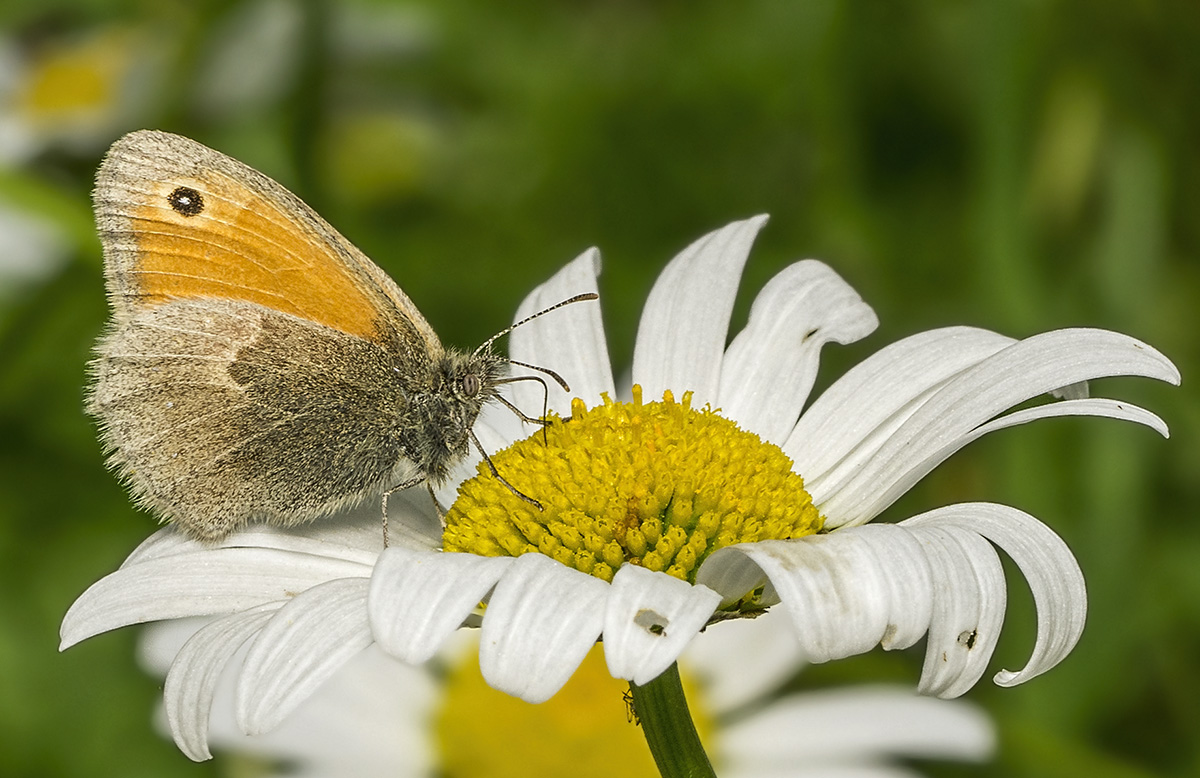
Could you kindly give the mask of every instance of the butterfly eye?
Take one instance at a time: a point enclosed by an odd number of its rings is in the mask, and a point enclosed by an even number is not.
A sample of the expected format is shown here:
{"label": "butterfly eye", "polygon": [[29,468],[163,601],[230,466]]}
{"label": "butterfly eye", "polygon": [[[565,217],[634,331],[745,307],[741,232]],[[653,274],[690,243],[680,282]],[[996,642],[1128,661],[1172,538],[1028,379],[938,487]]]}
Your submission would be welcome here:
{"label": "butterfly eye", "polygon": [[480,380],[477,374],[469,373],[461,378],[461,387],[464,394],[470,397],[477,395],[480,390]]}
{"label": "butterfly eye", "polygon": [[174,210],[184,216],[190,217],[198,214],[204,209],[204,202],[199,192],[189,187],[181,186],[173,190],[167,197],[168,202]]}

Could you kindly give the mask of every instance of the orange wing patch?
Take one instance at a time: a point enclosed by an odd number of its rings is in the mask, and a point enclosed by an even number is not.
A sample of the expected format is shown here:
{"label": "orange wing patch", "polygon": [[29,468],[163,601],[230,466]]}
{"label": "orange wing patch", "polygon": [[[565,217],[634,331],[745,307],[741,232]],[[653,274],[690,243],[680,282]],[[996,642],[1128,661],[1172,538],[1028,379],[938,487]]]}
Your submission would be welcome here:
{"label": "orange wing patch", "polygon": [[379,295],[372,294],[331,241],[316,228],[288,217],[278,204],[215,170],[203,180],[184,178],[150,182],[137,199],[141,202],[125,212],[137,252],[129,279],[142,304],[156,305],[172,298],[218,298],[242,300],[305,318],[371,341],[380,337],[375,321],[389,314],[379,308]]}

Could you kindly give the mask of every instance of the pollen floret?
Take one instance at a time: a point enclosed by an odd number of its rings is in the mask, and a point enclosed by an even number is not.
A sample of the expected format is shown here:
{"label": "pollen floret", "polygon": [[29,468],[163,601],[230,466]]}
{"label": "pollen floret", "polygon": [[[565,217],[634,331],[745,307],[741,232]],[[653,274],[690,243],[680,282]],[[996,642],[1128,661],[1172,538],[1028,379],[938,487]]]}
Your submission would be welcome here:
{"label": "pollen floret", "polygon": [[570,418],[552,418],[546,429],[491,457],[496,467],[515,487],[542,503],[543,512],[514,495],[481,463],[478,476],[462,484],[457,501],[447,514],[443,549],[489,556],[517,556],[534,551],[607,581],[626,562],[692,582],[699,564],[716,549],[739,543],[802,537],[821,530],[822,519],[788,457],[779,448],[742,429],[710,408],[692,409],[690,391],[678,403],[668,390],[660,402],[643,403],[640,385],[633,388],[633,402],[615,402],[605,394],[603,404],[590,408],[575,398]]}

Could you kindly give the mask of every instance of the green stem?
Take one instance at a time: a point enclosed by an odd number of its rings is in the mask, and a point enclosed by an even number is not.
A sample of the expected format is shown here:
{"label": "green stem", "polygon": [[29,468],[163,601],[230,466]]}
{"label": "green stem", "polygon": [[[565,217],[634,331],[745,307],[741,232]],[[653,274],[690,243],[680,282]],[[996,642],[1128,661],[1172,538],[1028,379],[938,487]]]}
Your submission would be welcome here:
{"label": "green stem", "polygon": [[697,734],[683,690],[677,665],[673,664],[655,679],[642,686],[630,683],[634,712],[641,726],[662,778],[715,778],[715,774]]}

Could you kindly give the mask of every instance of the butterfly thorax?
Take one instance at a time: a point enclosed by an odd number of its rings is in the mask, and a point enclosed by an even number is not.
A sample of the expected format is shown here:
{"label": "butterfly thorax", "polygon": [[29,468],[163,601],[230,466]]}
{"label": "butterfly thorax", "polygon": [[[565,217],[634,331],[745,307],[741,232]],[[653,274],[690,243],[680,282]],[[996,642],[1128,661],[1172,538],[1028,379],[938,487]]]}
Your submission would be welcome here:
{"label": "butterfly thorax", "polygon": [[399,420],[404,431],[403,449],[407,457],[417,464],[423,474],[436,484],[444,481],[451,466],[467,454],[470,443],[470,432],[483,405],[497,397],[496,384],[504,375],[506,360],[492,353],[467,354],[450,348],[430,364],[430,383],[410,395],[405,418]]}

